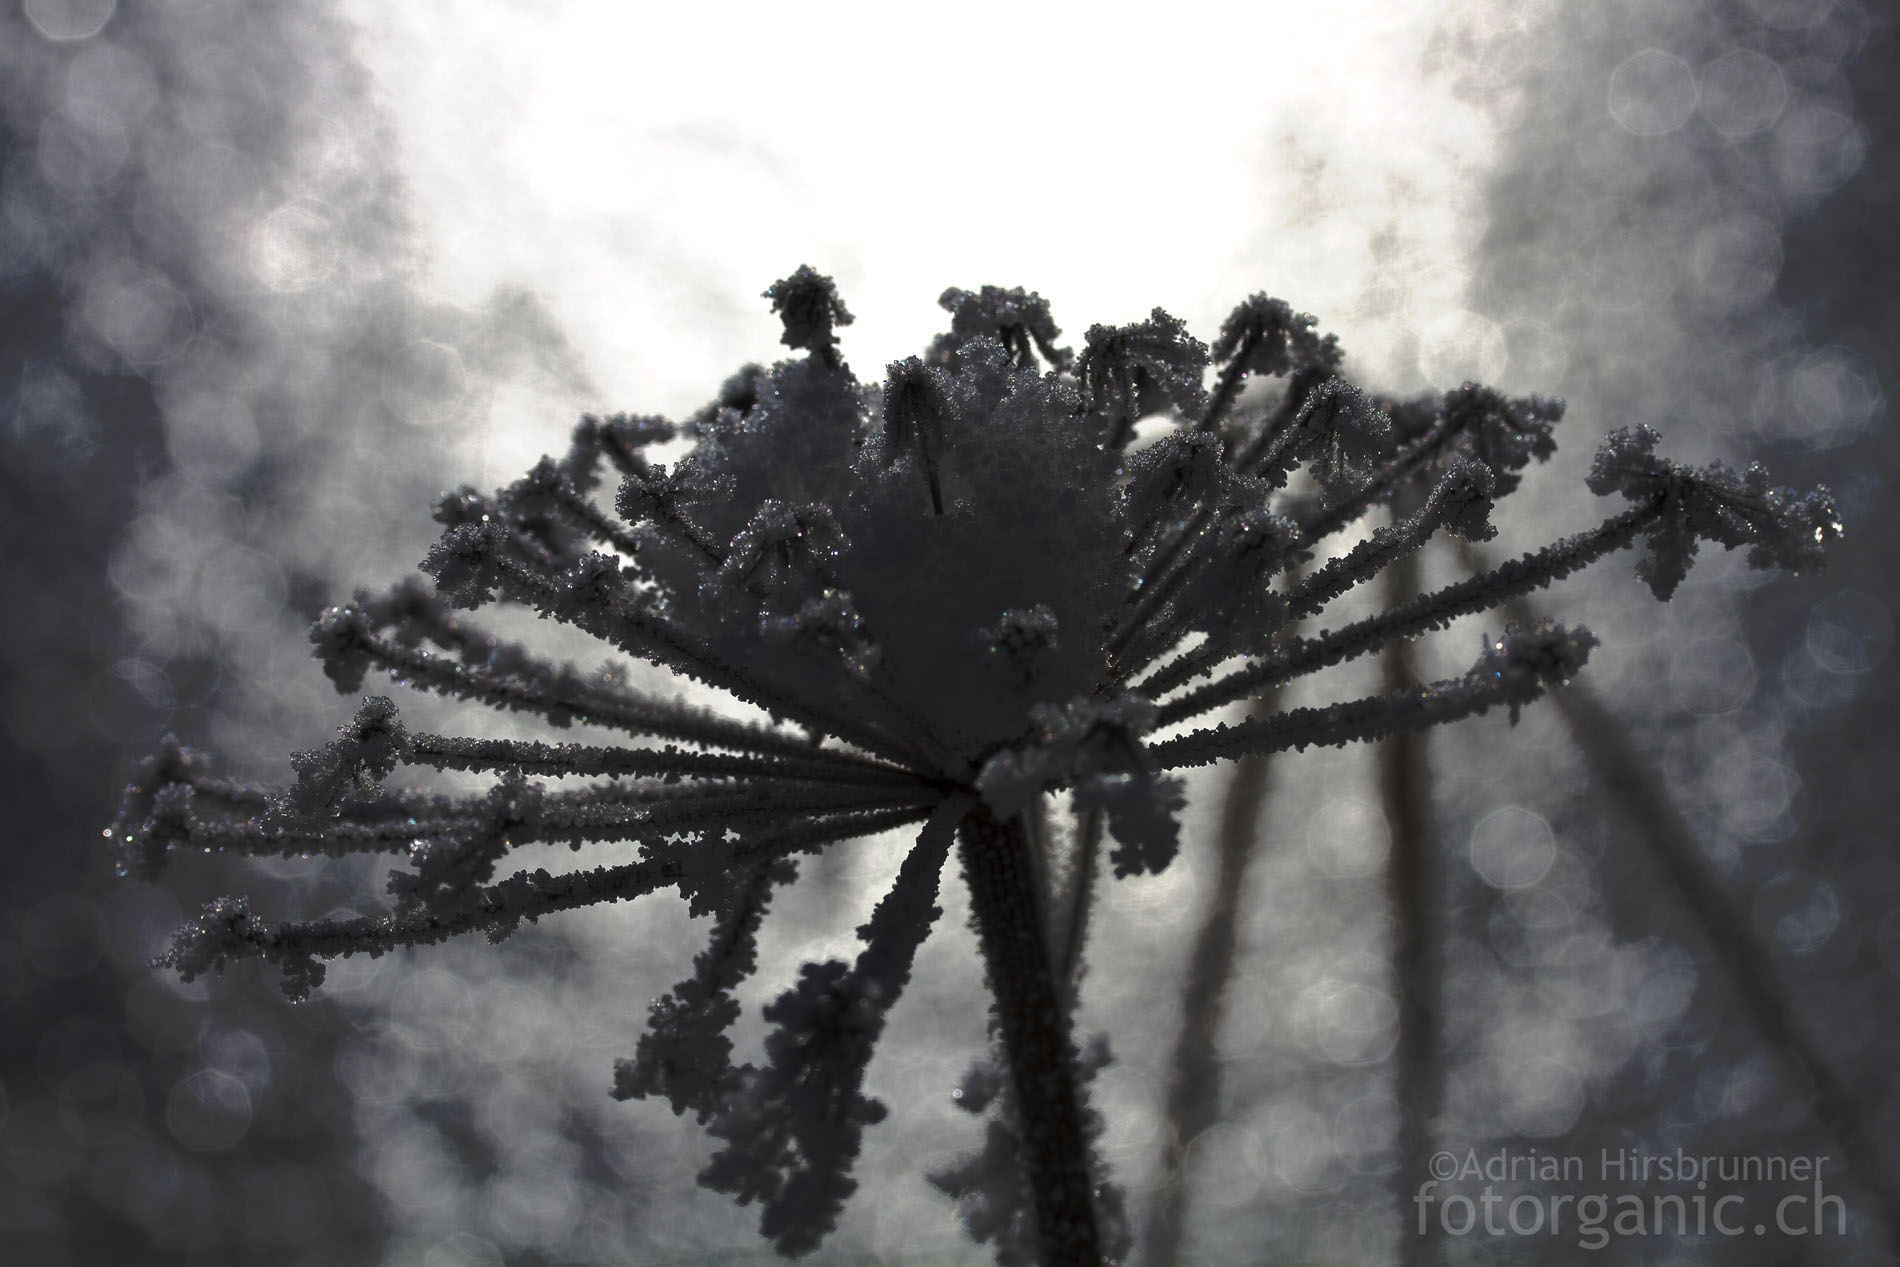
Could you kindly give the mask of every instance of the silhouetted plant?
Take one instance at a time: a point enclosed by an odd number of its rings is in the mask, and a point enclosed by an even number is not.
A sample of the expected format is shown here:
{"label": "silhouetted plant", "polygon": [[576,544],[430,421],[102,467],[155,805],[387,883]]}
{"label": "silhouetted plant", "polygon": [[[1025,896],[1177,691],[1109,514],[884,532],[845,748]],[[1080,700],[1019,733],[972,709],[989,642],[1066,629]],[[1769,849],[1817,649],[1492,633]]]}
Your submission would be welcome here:
{"label": "silhouetted plant", "polygon": [[[1563,402],[1465,385],[1434,399],[1384,407],[1337,376],[1342,353],[1308,316],[1261,295],[1240,306],[1210,353],[1164,311],[1124,328],[1093,326],[1072,362],[1041,298],[1018,290],[946,291],[953,331],[867,388],[843,364],[835,331],[852,320],[829,280],[804,267],[766,291],[801,359],[740,372],[692,422],[584,417],[568,452],[491,497],[463,488],[437,505],[443,536],[422,567],[433,578],[327,611],[311,636],[338,690],[355,694],[373,667],[408,685],[641,741],[561,744],[410,732],[388,699],[369,698],[333,744],[295,758],[295,783],[277,794],[213,778],[201,756],[170,742],[137,773],[112,832],[128,872],[153,879],[175,851],[404,854],[387,916],[265,925],[237,898],[212,903],[163,960],[189,978],[247,956],[276,962],[295,998],[322,983],[325,959],[482,932],[499,941],[526,919],[675,886],[712,931],[689,976],[657,1003],[633,1056],[616,1067],[616,1096],[662,1098],[722,1141],[700,1182],[763,1208],[762,1231],[787,1255],[816,1248],[849,1195],[862,1130],[886,1113],[862,1088],[867,1061],[936,916],[940,870],[957,847],[991,995],[1000,1052],[966,1084],[971,1106],[993,1109],[988,1156],[936,1176],[1003,1260],[1092,1265],[1123,1252],[1118,1205],[1091,1151],[1096,1124],[1082,1091],[1107,1048],[1083,1060],[1071,1033],[1076,971],[1100,833],[1117,877],[1163,871],[1177,851],[1184,768],[1277,751],[1374,739],[1530,701],[1579,670],[1595,640],[1582,629],[1508,627],[1461,677],[1323,708],[1270,709],[1237,724],[1203,723],[1227,704],[1515,598],[1644,538],[1643,576],[1666,598],[1704,538],[1749,548],[1756,567],[1813,568],[1837,527],[1827,495],[1771,488],[1759,469],[1694,471],[1657,457],[1647,429],[1610,436],[1589,482],[1633,504],[1599,526],[1378,614],[1308,637],[1293,628],[1440,532],[1488,540],[1492,504],[1550,451]],[[762,1066],[733,1061],[734,988],[759,967],[756,936],[775,890],[793,880],[797,854],[916,823],[922,832],[867,924],[855,963],[809,964],[771,1006]],[[522,606],[754,708],[768,723],[648,695],[486,634],[458,612],[494,604]],[[636,860],[574,872],[496,871],[523,847],[631,841]],[[493,773],[488,792],[464,797],[386,787],[399,766]],[[1073,859],[1051,859],[1045,799],[1065,792],[1081,818]],[[1319,562],[1315,553],[1387,504],[1396,519]],[[1251,414],[1238,410],[1247,378],[1286,380]],[[647,450],[678,438],[691,443],[670,470]]]}

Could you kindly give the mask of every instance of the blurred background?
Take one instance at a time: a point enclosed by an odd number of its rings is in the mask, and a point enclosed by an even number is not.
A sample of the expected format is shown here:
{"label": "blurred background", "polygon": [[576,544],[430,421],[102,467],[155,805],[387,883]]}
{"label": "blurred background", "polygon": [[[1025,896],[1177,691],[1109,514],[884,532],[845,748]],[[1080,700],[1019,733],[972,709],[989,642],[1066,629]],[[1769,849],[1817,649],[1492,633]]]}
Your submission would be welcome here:
{"label": "blurred background", "polygon": [[[764,1259],[753,1215],[693,1186],[709,1142],[656,1106],[609,1100],[612,1059],[632,1053],[649,1001],[685,974],[702,937],[673,898],[574,914],[512,938],[340,965],[312,1003],[289,1007],[265,972],[185,985],[143,966],[203,899],[245,891],[270,919],[374,909],[376,869],[187,859],[160,890],[116,880],[100,838],[128,762],[172,730],[242,776],[275,780],[350,713],[309,658],[303,627],[327,602],[399,579],[426,550],[437,491],[511,481],[589,409],[687,414],[742,362],[776,355],[778,326],[758,291],[804,262],[833,275],[855,315],[841,350],[866,379],[943,328],[942,288],[1021,284],[1047,296],[1069,336],[1165,307],[1205,340],[1239,299],[1265,288],[1339,333],[1355,381],[1397,395],[1470,379],[1569,399],[1558,456],[1502,508],[1499,550],[1531,548],[1600,519],[1581,477],[1604,431],[1649,422],[1678,459],[1765,460],[1778,482],[1832,486],[1847,530],[1826,574],[1772,582],[1716,552],[1663,607],[1617,558],[1532,604],[1604,639],[1570,705],[1467,723],[1400,752],[1305,753],[1257,771],[1265,802],[1244,850],[1214,849],[1230,775],[1196,781],[1184,855],[1168,872],[1105,891],[1080,1023],[1115,1046],[1095,1092],[1119,1182],[1151,1263],[1510,1262],[1569,1255],[1561,1236],[1412,1235],[1407,1148],[1599,1159],[1604,1150],[1830,1158],[1847,1232],[1818,1238],[1614,1236],[1611,1262],[1895,1262],[1900,1124],[1900,867],[1892,859],[1894,535],[1879,492],[1897,467],[1883,386],[1896,379],[1893,15],[1864,0],[1654,0],[1172,7],[1165,17],[1070,7],[749,7],[701,14],[573,0],[245,3],[234,0],[8,0],[0,10],[0,774],[0,1232],[17,1263],[590,1264]],[[894,1107],[856,1168],[864,1185],[820,1262],[986,1262],[924,1175],[979,1142],[949,1093],[984,1046],[986,1017],[957,885],[872,1067],[870,1088]],[[864,841],[828,854],[770,919],[743,1037],[802,960],[843,952],[896,865],[895,842]],[[1487,613],[1380,665],[1299,684],[1291,703],[1347,698],[1396,670],[1437,677],[1466,667]],[[1177,1066],[1207,1071],[1193,1112],[1173,1089]],[[1767,1211],[1787,1187],[1720,1184]],[[1447,580],[1471,560],[1431,555],[1421,580]],[[1394,793],[1408,761],[1428,793]]]}

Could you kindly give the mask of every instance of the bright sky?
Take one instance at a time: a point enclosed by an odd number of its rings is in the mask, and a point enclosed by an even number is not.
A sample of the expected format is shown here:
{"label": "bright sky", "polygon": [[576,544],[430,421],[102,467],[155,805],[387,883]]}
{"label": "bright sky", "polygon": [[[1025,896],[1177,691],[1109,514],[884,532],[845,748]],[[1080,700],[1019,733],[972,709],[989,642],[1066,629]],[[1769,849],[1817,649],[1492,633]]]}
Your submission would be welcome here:
{"label": "bright sky", "polygon": [[[844,349],[863,377],[916,350],[944,323],[934,301],[945,286],[1023,285],[1045,294],[1071,340],[1093,323],[1137,321],[1159,303],[1209,339],[1232,304],[1258,288],[1283,296],[1342,333],[1358,374],[1374,381],[1425,369],[1439,381],[1491,369],[1495,341],[1457,308],[1475,219],[1467,201],[1492,145],[1487,119],[1422,70],[1420,51],[1448,6],[1383,0],[1130,8],[1092,6],[632,5],[594,0],[407,0],[400,6],[353,0],[345,9],[364,29],[364,54],[393,113],[443,295],[472,303],[501,283],[538,290],[576,342],[609,407],[676,413],[697,406],[738,362],[773,355],[777,328],[758,292],[805,261],[834,275],[857,318]],[[1373,236],[1388,234],[1387,265],[1374,278]],[[1423,329],[1425,351],[1400,346],[1398,333]]]}

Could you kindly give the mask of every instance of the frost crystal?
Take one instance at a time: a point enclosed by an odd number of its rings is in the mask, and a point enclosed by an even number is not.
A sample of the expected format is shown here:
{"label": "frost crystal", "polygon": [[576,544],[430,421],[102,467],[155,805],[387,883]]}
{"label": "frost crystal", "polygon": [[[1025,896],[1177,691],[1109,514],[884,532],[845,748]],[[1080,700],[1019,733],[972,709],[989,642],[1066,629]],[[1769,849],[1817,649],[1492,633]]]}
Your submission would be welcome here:
{"label": "frost crystal", "polygon": [[[1469,673],[1418,690],[1220,721],[1227,704],[1501,604],[1642,538],[1641,576],[1667,598],[1703,539],[1749,548],[1752,565],[1810,570],[1839,530],[1826,495],[1772,488],[1761,469],[1692,471],[1656,456],[1652,431],[1616,432],[1598,458],[1589,486],[1632,504],[1600,525],[1385,611],[1308,635],[1298,627],[1439,532],[1487,540],[1493,508],[1552,447],[1563,402],[1467,385],[1417,401],[1381,401],[1343,379],[1338,342],[1284,302],[1257,294],[1233,313],[1210,352],[1165,311],[1130,326],[1093,326],[1073,361],[1041,297],[1021,290],[945,291],[952,330],[868,387],[843,363],[835,331],[852,320],[830,279],[804,267],[766,291],[800,359],[741,370],[684,426],[646,417],[583,418],[567,451],[490,496],[463,488],[436,505],[443,533],[416,580],[329,610],[310,634],[328,676],[352,695],[376,669],[409,686],[589,730],[586,741],[547,742],[413,732],[387,698],[370,697],[330,745],[294,758],[295,782],[277,795],[216,779],[200,755],[170,740],[136,772],[111,833],[125,871],[150,879],[177,853],[392,854],[387,916],[269,924],[227,897],[182,931],[164,961],[188,978],[252,956],[276,962],[295,998],[322,983],[322,960],[482,932],[496,941],[543,914],[675,888],[710,931],[690,975],[655,1004],[613,1091],[694,1114],[721,1143],[701,1181],[762,1209],[762,1231],[787,1255],[817,1247],[850,1194],[862,1130],[886,1115],[862,1085],[877,1040],[935,918],[943,865],[958,852],[997,1019],[990,1157],[938,1176],[1007,1262],[1099,1263],[1122,1243],[1084,1092],[1106,1049],[1085,1061],[1071,1035],[1073,945],[1051,954],[1085,894],[1101,830],[1118,877],[1162,872],[1181,849],[1182,769],[1257,753],[1378,738],[1529,702],[1582,669],[1593,637],[1550,625],[1489,638]],[[862,927],[857,961],[806,965],[767,1011],[763,1065],[736,1062],[728,1034],[773,893],[795,879],[795,857],[843,840],[922,825],[892,890]],[[643,693],[491,635],[464,613],[490,606],[522,607],[753,708],[769,722]],[[549,845],[632,844],[632,860],[558,874],[526,862]],[[488,791],[461,796],[387,787],[402,767],[487,773]],[[1067,794],[1083,821],[1076,860],[1052,867],[1044,821],[1051,794]],[[669,470],[647,450],[683,435],[692,443]],[[1137,421],[1158,418],[1163,434],[1131,451]],[[1369,515],[1382,520],[1347,548],[1338,538]]]}

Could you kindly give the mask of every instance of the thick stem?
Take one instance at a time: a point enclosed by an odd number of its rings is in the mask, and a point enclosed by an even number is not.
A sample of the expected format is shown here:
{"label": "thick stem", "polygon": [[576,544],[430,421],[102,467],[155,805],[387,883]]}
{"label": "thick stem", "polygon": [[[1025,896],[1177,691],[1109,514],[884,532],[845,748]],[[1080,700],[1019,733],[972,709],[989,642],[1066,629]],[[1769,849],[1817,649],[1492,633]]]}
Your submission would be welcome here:
{"label": "thick stem", "polygon": [[1019,820],[998,821],[980,807],[962,823],[960,851],[972,901],[973,917],[991,988],[1021,1130],[1024,1170],[1032,1191],[1041,1267],[1101,1267],[1102,1257],[1095,1215],[1090,1159],[1077,1087],[1077,1054],[1070,1033],[1069,1012],[1053,973],[1026,834]]}

